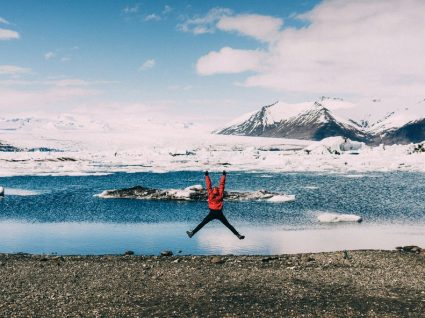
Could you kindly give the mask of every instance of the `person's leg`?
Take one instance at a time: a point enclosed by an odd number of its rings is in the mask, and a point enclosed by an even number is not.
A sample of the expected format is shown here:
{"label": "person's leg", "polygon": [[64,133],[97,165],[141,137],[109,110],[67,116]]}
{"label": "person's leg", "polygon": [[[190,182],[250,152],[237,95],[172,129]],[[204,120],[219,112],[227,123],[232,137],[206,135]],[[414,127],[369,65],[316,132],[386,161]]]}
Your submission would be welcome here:
{"label": "person's leg", "polygon": [[195,229],[191,231],[191,236],[192,236],[197,232],[204,226],[212,220],[214,219],[214,217],[211,212],[201,221],[202,222],[198,225],[197,225]]}
{"label": "person's leg", "polygon": [[221,212],[219,216],[217,218],[235,235],[239,237],[241,236],[235,228],[229,223],[227,219],[222,212]]}

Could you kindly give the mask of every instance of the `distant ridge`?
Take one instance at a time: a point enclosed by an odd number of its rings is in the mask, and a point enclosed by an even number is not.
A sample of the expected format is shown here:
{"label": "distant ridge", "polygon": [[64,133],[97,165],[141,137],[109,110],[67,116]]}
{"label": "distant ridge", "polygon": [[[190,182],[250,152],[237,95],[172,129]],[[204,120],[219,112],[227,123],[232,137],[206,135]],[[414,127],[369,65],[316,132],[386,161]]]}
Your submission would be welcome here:
{"label": "distant ridge", "polygon": [[[328,137],[340,136],[374,145],[381,144],[400,144],[417,143],[425,140],[425,118],[414,118],[410,113],[409,117],[402,111],[398,113],[392,112],[377,122],[372,124],[365,120],[358,122],[351,119],[344,119],[336,117],[324,104],[327,99],[322,97],[321,102],[307,103],[297,107],[277,102],[264,106],[258,111],[242,116],[240,120],[236,120],[224,128],[214,131],[217,134],[250,136],[312,140],[321,140]],[[333,99],[337,102],[344,102],[339,99]]]}

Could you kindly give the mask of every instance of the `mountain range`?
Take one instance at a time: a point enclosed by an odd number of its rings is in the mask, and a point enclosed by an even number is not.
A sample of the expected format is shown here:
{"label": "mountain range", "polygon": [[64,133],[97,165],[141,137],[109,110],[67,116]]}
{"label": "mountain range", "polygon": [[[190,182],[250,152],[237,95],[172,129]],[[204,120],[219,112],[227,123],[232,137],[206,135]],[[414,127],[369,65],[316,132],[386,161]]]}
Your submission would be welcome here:
{"label": "mountain range", "polygon": [[259,110],[242,116],[221,129],[213,132],[217,134],[297,139],[312,140],[321,140],[328,137],[340,136],[372,145],[387,144],[405,144],[421,142],[425,140],[425,116],[420,116],[406,108],[389,113],[382,119],[371,124],[366,120],[355,120],[342,118],[336,115],[328,108],[326,104],[344,103],[339,99],[324,99],[320,101],[293,105],[277,102],[263,107]]}

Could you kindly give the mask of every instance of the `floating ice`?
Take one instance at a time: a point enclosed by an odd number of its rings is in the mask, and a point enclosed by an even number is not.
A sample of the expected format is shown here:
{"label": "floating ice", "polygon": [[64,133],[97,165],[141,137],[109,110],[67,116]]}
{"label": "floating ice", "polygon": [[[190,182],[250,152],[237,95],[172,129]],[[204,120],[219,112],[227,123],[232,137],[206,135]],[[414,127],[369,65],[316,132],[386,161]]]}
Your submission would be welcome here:
{"label": "floating ice", "polygon": [[266,200],[266,201],[271,202],[279,203],[280,202],[288,202],[295,201],[295,195],[274,195],[274,196]]}
{"label": "floating ice", "polygon": [[325,138],[320,141],[313,144],[305,148],[305,151],[310,154],[336,154],[338,155],[345,152],[349,153],[360,150],[366,146],[363,142],[357,142],[340,136],[331,137]]}
{"label": "floating ice", "polygon": [[[43,191],[32,190],[22,189],[11,188],[7,188],[4,190],[4,194],[6,195],[21,196],[32,196],[39,195],[43,193]],[[1,194],[1,190],[0,188],[0,192]]]}
{"label": "floating ice", "polygon": [[331,213],[328,212],[324,213],[320,213],[317,217],[318,221],[322,223],[329,223],[348,222],[362,222],[362,218],[363,217],[352,214],[345,214]]}

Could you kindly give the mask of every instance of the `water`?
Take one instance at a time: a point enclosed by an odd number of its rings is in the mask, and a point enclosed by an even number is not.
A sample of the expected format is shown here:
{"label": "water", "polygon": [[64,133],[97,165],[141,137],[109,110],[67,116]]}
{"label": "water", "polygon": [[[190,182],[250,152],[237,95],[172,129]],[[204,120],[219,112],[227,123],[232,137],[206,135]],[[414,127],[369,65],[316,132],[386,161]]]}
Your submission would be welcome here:
{"label": "water", "polygon": [[[6,187],[6,197],[0,200],[0,252],[19,252],[73,254],[115,254],[130,249],[139,254],[158,254],[161,250],[168,249],[185,254],[269,254],[326,251],[345,249],[377,248],[392,249],[397,245],[425,245],[425,205],[423,198],[425,187],[425,175],[418,173],[381,173],[366,175],[321,174],[317,173],[281,174],[265,173],[229,173],[226,189],[234,191],[253,191],[262,189],[296,195],[296,201],[287,203],[245,202],[225,202],[225,214],[231,223],[247,238],[240,242],[223,226],[217,221],[210,223],[192,239],[187,238],[185,231],[195,226],[207,213],[206,202],[184,202],[113,199],[103,199],[93,196],[107,189],[121,188],[139,185],[156,188],[183,188],[190,185],[203,183],[203,174],[199,172],[173,172],[162,174],[152,173],[116,174],[100,176],[27,176],[0,178],[0,185]],[[365,221],[360,224],[319,224],[316,217],[323,212],[330,212],[361,215]],[[211,174],[214,183],[218,181],[219,175]]]}

